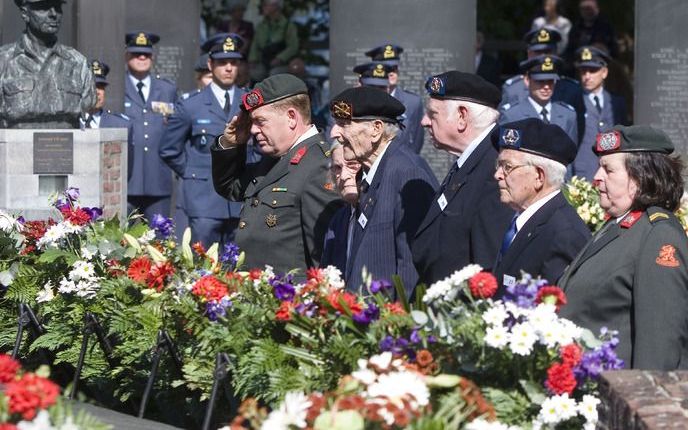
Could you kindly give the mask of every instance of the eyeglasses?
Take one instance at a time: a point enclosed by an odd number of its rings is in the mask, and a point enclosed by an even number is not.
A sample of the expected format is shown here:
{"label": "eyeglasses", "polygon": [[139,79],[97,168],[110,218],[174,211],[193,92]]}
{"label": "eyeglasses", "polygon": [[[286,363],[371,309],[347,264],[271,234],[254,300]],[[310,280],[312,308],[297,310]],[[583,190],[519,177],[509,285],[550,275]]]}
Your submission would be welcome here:
{"label": "eyeglasses", "polygon": [[509,175],[515,170],[521,167],[528,166],[531,164],[527,164],[513,165],[505,161],[501,160],[496,160],[495,166],[495,170],[497,170],[501,168],[504,173],[505,177]]}

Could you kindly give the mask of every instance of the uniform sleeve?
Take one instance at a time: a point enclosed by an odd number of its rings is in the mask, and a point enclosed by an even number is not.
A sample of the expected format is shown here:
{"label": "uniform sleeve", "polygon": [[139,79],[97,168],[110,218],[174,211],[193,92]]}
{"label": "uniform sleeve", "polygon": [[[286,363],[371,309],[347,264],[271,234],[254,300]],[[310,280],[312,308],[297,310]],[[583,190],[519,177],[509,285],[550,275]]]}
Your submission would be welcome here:
{"label": "uniform sleeve", "polygon": [[216,139],[211,148],[212,176],[214,188],[218,194],[229,200],[236,201],[241,201],[248,182],[248,174],[246,167],[246,145],[242,145],[229,149],[224,149],[219,146]]}
{"label": "uniform sleeve", "polygon": [[159,155],[179,177],[183,177],[186,164],[186,159],[185,146],[187,139],[190,135],[192,125],[191,120],[182,102],[177,102],[174,113],[169,116],[167,126],[160,143]]}
{"label": "uniform sleeve", "polygon": [[632,356],[633,367],[643,369],[672,370],[677,369],[683,360],[682,367],[686,367],[686,353],[688,342],[688,249],[686,237],[678,228],[671,227],[670,220],[656,222],[646,237],[638,257],[636,273],[633,288],[632,330],[634,337]]}
{"label": "uniform sleeve", "polygon": [[323,249],[324,240],[330,221],[337,210],[343,206],[343,202],[339,197],[336,191],[327,189],[325,185],[328,181],[328,166],[323,162],[314,170],[305,185],[301,199],[301,212],[302,230],[306,259],[309,267],[319,267]]}
{"label": "uniform sleeve", "polygon": [[488,179],[482,189],[484,197],[480,200],[480,205],[478,209],[478,213],[473,216],[473,220],[471,228],[470,246],[471,260],[476,263],[487,269],[492,269],[503,239],[504,233],[508,228],[513,216],[513,210],[500,202],[497,182],[493,179]]}

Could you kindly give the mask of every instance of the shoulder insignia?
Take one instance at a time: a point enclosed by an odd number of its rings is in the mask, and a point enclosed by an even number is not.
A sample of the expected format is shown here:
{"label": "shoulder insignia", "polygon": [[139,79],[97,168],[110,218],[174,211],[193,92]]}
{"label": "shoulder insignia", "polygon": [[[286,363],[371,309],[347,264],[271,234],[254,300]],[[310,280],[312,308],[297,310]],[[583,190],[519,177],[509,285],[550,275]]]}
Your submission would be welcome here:
{"label": "shoulder insignia", "polygon": [[519,81],[523,79],[523,75],[519,75],[515,76],[506,80],[504,84],[504,87],[506,87],[510,86]]}
{"label": "shoulder insignia", "polygon": [[299,149],[291,159],[290,164],[296,165],[300,163],[301,159],[304,157],[307,152],[307,148],[304,146]]}
{"label": "shoulder insignia", "polygon": [[669,219],[669,216],[666,214],[661,212],[657,212],[649,215],[649,218],[650,222],[654,223],[654,222],[665,219]]}
{"label": "shoulder insignia", "polygon": [[183,93],[180,98],[183,100],[184,100],[188,99],[191,94],[187,92],[188,93]]}
{"label": "shoulder insignia", "polygon": [[620,227],[627,229],[630,228],[642,217],[643,213],[642,211],[632,211],[623,218],[619,223]]}
{"label": "shoulder insignia", "polygon": [[669,244],[664,244],[660,249],[658,255],[655,260],[658,265],[666,267],[677,267],[680,265],[679,261],[675,258],[676,249],[673,245]]}
{"label": "shoulder insignia", "polygon": [[122,113],[118,113],[115,115],[117,115],[123,119],[128,121],[131,119],[128,116]]}

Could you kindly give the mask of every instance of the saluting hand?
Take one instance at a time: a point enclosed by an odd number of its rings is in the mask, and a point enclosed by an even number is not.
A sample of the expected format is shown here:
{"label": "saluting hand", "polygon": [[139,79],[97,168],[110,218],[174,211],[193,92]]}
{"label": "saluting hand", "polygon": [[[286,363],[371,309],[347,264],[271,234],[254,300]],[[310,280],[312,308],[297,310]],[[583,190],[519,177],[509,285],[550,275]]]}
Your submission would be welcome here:
{"label": "saluting hand", "polygon": [[220,145],[225,148],[227,148],[246,144],[250,136],[251,119],[249,115],[242,111],[231,119],[226,125],[223,134],[220,139]]}

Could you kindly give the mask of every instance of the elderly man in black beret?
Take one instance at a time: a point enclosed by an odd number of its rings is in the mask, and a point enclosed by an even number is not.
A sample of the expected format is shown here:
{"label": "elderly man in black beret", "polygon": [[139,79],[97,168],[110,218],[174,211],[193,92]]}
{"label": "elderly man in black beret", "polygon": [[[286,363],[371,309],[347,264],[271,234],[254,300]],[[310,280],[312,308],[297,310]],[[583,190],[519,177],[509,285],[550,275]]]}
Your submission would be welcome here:
{"label": "elderly man in black beret", "polygon": [[355,224],[349,229],[351,236],[347,242],[349,248],[345,277],[347,288],[356,291],[369,280],[361,274],[365,271],[373,280],[385,279],[390,280],[396,273],[402,278],[407,296],[411,296],[418,280],[418,275],[414,267],[410,247],[411,240],[430,205],[438,184],[431,170],[425,161],[408,147],[395,139],[400,131],[399,121],[405,110],[404,105],[386,92],[371,87],[364,86],[345,90],[331,100],[330,110],[335,122],[330,137],[342,144],[344,159],[348,161],[358,161],[361,165],[361,174],[358,182],[360,190],[357,210],[350,222]]}
{"label": "elderly man in black beret", "polygon": [[415,265],[423,282],[430,283],[440,280],[469,264],[474,263],[492,269],[505,231],[513,215],[513,211],[500,203],[497,183],[493,176],[497,152],[489,139],[499,116],[497,109],[502,95],[496,87],[477,75],[452,71],[428,78],[426,88],[430,97],[427,103],[422,125],[430,131],[435,147],[458,157],[442,183],[423,222],[417,232],[412,248]]}
{"label": "elderly man in black beret", "polygon": [[504,236],[493,272],[497,278],[502,293],[506,287],[514,285],[524,271],[534,276],[540,276],[554,284],[559,279],[565,269],[590,238],[590,231],[574,209],[560,192],[566,173],[567,166],[574,160],[577,150],[576,144],[556,125],[546,124],[538,119],[531,118],[505,124],[492,135],[493,144],[500,152],[496,164],[495,178],[498,182],[501,201],[516,211],[511,223]]}
{"label": "elderly man in black beret", "polygon": [[[213,182],[216,192],[230,200],[243,202],[235,242],[246,254],[246,268],[261,268],[266,264],[281,272],[300,268],[299,278],[304,277],[306,269],[319,266],[325,234],[331,217],[343,204],[329,179],[330,152],[328,143],[311,122],[311,107],[306,84],[297,77],[287,74],[276,74],[258,83],[253,90],[243,95],[241,102],[242,113],[232,118],[221,135],[216,138],[211,150]],[[263,157],[259,163],[246,163],[247,142],[251,133]]]}

